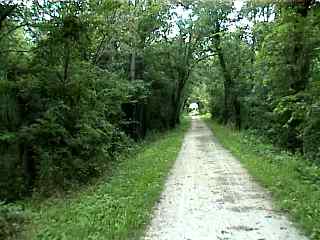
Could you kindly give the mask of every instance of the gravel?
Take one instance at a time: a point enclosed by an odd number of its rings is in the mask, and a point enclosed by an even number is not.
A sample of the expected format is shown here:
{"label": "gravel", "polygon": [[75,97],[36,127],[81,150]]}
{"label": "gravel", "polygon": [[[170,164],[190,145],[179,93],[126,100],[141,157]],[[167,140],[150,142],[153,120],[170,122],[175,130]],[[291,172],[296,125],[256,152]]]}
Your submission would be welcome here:
{"label": "gravel", "polygon": [[284,215],[274,210],[268,192],[255,183],[236,158],[219,144],[210,130],[201,119],[194,117],[192,121],[192,126],[185,137],[182,149],[167,181],[159,204],[155,207],[153,220],[148,228],[144,240],[151,240],[236,240],[307,240]]}

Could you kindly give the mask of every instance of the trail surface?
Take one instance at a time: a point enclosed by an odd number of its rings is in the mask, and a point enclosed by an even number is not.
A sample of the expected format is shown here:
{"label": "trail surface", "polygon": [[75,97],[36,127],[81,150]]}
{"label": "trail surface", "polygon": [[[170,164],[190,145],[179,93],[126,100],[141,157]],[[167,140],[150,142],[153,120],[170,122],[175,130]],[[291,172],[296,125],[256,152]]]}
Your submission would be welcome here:
{"label": "trail surface", "polygon": [[253,181],[246,171],[232,155],[217,142],[210,130],[201,119],[193,119],[191,128],[186,135],[180,154],[168,179],[160,201],[155,211],[153,220],[146,233],[145,240],[252,240],[306,240],[283,215],[273,210],[268,193]]}

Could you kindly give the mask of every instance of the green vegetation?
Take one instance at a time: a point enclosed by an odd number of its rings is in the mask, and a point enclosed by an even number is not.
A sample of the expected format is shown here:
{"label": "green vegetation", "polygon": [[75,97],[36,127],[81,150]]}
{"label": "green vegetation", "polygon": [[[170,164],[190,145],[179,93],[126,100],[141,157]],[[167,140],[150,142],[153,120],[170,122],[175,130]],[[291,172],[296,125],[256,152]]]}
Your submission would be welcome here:
{"label": "green vegetation", "polygon": [[[57,192],[63,192],[78,186],[85,185],[93,178],[101,176],[107,167],[115,162],[118,155],[130,149],[133,140],[138,141],[144,138],[149,131],[164,131],[174,127],[180,122],[180,114],[186,95],[185,87],[190,69],[186,67],[193,62],[186,50],[188,44],[184,42],[184,33],[167,38],[178,24],[169,24],[175,5],[168,4],[164,1],[116,1],[110,0],[62,1],[15,1],[8,0],[0,2],[0,186],[0,200],[11,202],[31,196],[36,192],[48,197]],[[180,24],[177,28],[186,29],[186,24]]]}
{"label": "green vegetation", "polygon": [[[229,14],[231,10],[226,1],[219,5],[209,0],[199,11],[203,17],[199,19],[202,27],[206,29],[210,40],[209,45],[215,56],[197,67],[202,74],[202,81],[207,83],[209,95],[209,106],[212,116],[221,123],[233,125],[238,129],[254,129],[264,136],[283,149],[301,153],[309,160],[320,163],[320,98],[320,77],[319,73],[320,61],[319,42],[320,44],[319,29],[320,5],[319,1],[308,0],[304,1],[277,1],[267,0],[263,1],[247,0],[238,12],[233,12],[233,20],[239,24],[230,31],[232,24]],[[243,18],[248,19],[247,23],[240,24]]]}
{"label": "green vegetation", "polygon": [[[8,235],[15,231],[14,218],[20,223],[26,220],[20,216],[20,211],[9,204],[37,196],[48,198],[87,186],[91,181],[114,171],[120,155],[131,151],[135,142],[142,141],[150,132],[170,130],[179,125],[181,113],[188,103],[195,101],[199,103],[201,113],[210,111],[213,117],[223,124],[255,131],[283,150],[303,155],[295,172],[316,169],[308,161],[319,165],[320,159],[320,2],[314,0],[272,1],[246,0],[242,6],[235,7],[235,1],[215,0],[206,1],[136,0],[121,1],[117,0],[40,0],[5,0],[0,2],[0,212],[0,229],[8,229]],[[316,177],[304,182],[309,185],[311,193],[319,174],[316,170]],[[287,163],[286,159],[279,158],[279,166]],[[293,195],[289,202],[297,199]]]}
{"label": "green vegetation", "polygon": [[10,239],[14,240],[19,238],[20,234],[23,231],[23,227],[26,222],[27,218],[24,212],[23,211],[22,207],[14,204],[4,204],[0,202],[0,239]]}
{"label": "green vegetation", "polygon": [[320,177],[320,168],[319,166],[307,161],[300,155],[296,155],[282,151],[268,143],[263,139],[252,133],[244,131],[239,132],[227,127],[223,126],[212,120],[207,120],[208,124],[211,128],[221,144],[231,151],[241,162],[253,177],[271,192],[276,205],[283,211],[287,212],[313,239],[320,239]]}
{"label": "green vegetation", "polygon": [[99,182],[89,188],[69,197],[55,199],[50,199],[41,203],[31,202],[25,205],[26,211],[30,217],[31,224],[27,228],[27,239],[113,239],[118,240],[123,239],[137,239],[143,232],[144,228],[149,221],[152,208],[159,199],[166,177],[176,158],[181,146],[184,134],[189,126],[189,122],[184,121],[180,127],[167,133],[157,134],[140,146],[136,152],[122,159],[112,177],[101,178]]}

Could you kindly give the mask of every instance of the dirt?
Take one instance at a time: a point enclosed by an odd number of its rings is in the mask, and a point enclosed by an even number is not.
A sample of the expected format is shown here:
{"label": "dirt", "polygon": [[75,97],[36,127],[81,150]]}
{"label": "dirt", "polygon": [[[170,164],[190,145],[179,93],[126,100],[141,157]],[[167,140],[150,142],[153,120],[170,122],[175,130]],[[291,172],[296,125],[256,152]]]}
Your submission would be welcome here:
{"label": "dirt", "polygon": [[218,143],[211,131],[200,118],[193,118],[191,128],[187,133],[179,156],[166,183],[161,199],[154,212],[154,216],[145,236],[144,240],[236,240],[307,240],[284,215],[274,210],[269,194],[253,180],[235,157]]}

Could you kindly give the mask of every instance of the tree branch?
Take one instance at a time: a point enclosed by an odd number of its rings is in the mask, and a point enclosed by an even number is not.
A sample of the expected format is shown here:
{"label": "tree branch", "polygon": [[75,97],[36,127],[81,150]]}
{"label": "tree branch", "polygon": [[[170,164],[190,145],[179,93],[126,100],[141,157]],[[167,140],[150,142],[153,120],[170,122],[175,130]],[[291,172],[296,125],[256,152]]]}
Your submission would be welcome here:
{"label": "tree branch", "polygon": [[196,60],[196,64],[211,57],[217,56],[219,54],[215,53],[212,53],[214,54],[210,54],[197,59]]}
{"label": "tree branch", "polygon": [[1,51],[0,50],[0,54],[5,53],[15,52],[16,53],[25,53],[32,52],[40,48],[41,48],[41,46],[37,46],[37,47],[27,50],[21,49],[9,49]]}
{"label": "tree branch", "polygon": [[0,54],[4,53],[8,53],[12,52],[21,53],[31,52],[33,50],[21,50],[7,49],[9,50],[0,51]]}
{"label": "tree branch", "polygon": [[4,11],[0,13],[0,31],[2,27],[2,24],[6,19],[8,17],[14,12],[17,7],[16,3],[15,5],[11,5],[3,4],[5,5],[0,4],[1,8],[4,8]]}
{"label": "tree branch", "polygon": [[17,30],[20,28],[24,27],[29,25],[29,23],[26,23],[19,25],[9,30],[5,33],[0,36],[0,41],[8,35]]}

